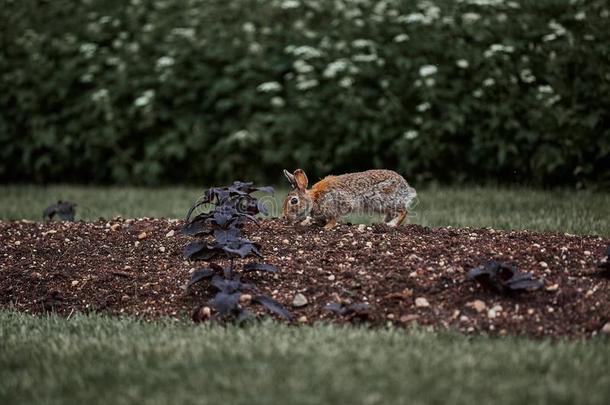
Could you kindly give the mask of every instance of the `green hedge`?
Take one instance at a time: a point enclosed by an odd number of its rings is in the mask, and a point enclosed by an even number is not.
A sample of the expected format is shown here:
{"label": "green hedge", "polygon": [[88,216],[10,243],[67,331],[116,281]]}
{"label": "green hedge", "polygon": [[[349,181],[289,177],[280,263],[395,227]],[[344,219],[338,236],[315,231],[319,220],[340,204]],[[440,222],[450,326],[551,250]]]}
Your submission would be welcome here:
{"label": "green hedge", "polygon": [[122,182],[152,184],[181,181],[201,184],[224,182],[237,178],[281,182],[281,168],[305,167],[312,177],[381,166],[398,170],[414,183],[472,181],[525,182],[542,185],[610,185],[610,7],[606,1],[550,0],[526,1],[474,0],[399,1],[343,0],[0,0],[0,180],[54,182]]}

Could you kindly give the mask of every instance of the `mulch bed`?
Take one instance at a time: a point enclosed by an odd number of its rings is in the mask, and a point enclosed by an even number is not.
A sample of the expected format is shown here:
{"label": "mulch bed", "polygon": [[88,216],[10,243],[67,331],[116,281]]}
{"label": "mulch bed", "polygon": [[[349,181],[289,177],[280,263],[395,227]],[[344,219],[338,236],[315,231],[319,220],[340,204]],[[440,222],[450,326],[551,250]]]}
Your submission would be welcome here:
{"label": "mulch bed", "polygon": [[[483,229],[429,228],[413,225],[391,230],[384,225],[364,226],[341,225],[329,231],[314,227],[293,227],[281,220],[262,220],[260,227],[248,226],[246,236],[261,244],[265,261],[278,267],[278,274],[248,274],[244,279],[253,282],[262,293],[272,296],[291,310],[295,317],[293,322],[311,324],[317,321],[342,323],[363,321],[375,325],[415,323],[472,333],[508,335],[588,337],[598,334],[610,319],[610,279],[596,268],[610,240],[602,237]],[[53,311],[68,317],[75,312],[98,312],[133,315],[149,319],[167,316],[186,317],[212,297],[213,292],[204,282],[185,293],[183,287],[193,269],[201,268],[206,263],[184,261],[181,250],[192,239],[178,234],[182,221],[159,219],[117,219],[113,221],[37,223],[25,221],[0,223],[0,308],[33,313]],[[465,276],[468,270],[491,259],[506,261],[544,281],[543,289],[507,296],[486,290]],[[328,303],[367,304],[341,316],[324,308]],[[291,306],[296,293],[302,293],[309,303],[299,309]]]}

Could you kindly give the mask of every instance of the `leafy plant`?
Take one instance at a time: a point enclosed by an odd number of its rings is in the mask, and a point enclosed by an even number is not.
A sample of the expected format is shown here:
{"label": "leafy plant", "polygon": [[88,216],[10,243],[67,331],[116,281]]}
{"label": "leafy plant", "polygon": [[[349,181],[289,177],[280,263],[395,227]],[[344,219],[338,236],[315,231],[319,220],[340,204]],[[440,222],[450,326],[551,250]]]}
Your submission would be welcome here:
{"label": "leafy plant", "polygon": [[536,290],[542,287],[542,281],[534,279],[531,273],[524,273],[517,270],[516,267],[506,263],[495,261],[491,261],[483,265],[470,270],[467,275],[468,278],[477,282],[484,287],[501,293],[505,293],[529,290]]}
{"label": "leafy plant", "polygon": [[[207,267],[194,271],[185,286],[186,290],[204,280],[211,280],[210,284],[218,292],[207,304],[216,311],[218,319],[235,319],[239,321],[253,317],[251,313],[244,308],[245,304],[254,303],[262,305],[269,311],[290,320],[293,316],[281,304],[269,297],[259,294],[251,295],[257,290],[253,284],[243,282],[241,277],[252,272],[261,272],[276,273],[278,269],[267,263],[253,262],[244,265],[241,272],[237,273],[234,267],[234,259],[254,256],[262,259],[260,245],[242,237],[243,227],[250,222],[258,225],[256,214],[267,214],[266,208],[251,193],[258,191],[272,193],[272,187],[255,187],[250,183],[236,181],[230,186],[207,189],[201,197],[188,211],[182,233],[200,239],[185,246],[183,253],[186,259],[209,261],[218,258],[230,259],[229,265],[225,267],[212,263]],[[192,216],[196,209],[211,205],[213,209]]]}
{"label": "leafy plant", "polygon": [[68,221],[75,221],[75,208],[77,204],[67,201],[60,200],[55,204],[49,205],[43,212],[43,219],[46,221],[51,221],[56,214],[61,220]]}

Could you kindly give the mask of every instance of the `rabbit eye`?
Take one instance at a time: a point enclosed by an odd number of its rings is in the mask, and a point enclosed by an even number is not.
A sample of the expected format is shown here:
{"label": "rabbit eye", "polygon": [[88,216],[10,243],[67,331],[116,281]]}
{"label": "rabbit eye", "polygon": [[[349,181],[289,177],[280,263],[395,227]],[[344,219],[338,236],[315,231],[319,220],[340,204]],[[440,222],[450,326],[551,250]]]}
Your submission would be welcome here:
{"label": "rabbit eye", "polygon": [[292,197],[290,201],[291,204],[293,205],[298,203],[298,198],[296,197]]}

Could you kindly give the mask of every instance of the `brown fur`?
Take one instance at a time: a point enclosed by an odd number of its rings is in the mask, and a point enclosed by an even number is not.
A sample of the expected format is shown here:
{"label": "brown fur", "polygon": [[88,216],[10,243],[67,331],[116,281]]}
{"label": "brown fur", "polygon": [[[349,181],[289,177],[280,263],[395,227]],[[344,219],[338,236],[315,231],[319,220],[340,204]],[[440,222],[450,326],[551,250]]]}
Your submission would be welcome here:
{"label": "brown fur", "polygon": [[341,216],[354,212],[377,213],[385,214],[387,224],[391,226],[399,226],[406,217],[408,208],[416,193],[398,173],[388,170],[371,170],[364,172],[332,176],[328,176],[313,185],[310,191],[306,189],[308,181],[304,171],[298,168],[292,175],[284,169],[284,174],[290,182],[293,188],[284,201],[283,208],[285,218],[295,221],[301,221],[310,216],[316,222],[332,227]]}

